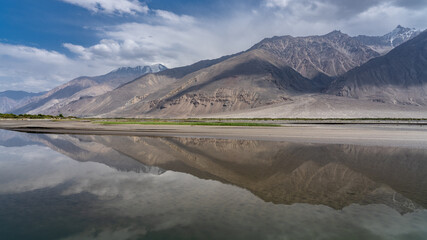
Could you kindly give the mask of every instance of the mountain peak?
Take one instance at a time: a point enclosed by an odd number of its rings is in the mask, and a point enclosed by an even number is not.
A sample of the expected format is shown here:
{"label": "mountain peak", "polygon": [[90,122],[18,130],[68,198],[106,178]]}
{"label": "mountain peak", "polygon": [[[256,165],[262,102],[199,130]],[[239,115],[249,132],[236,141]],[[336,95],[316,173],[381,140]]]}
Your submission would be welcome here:
{"label": "mountain peak", "polygon": [[331,32],[326,34],[325,36],[324,34],[324,37],[329,38],[336,39],[340,39],[350,37],[347,34],[343,33],[339,30],[335,30]]}
{"label": "mountain peak", "polygon": [[385,42],[386,41],[391,47],[395,47],[410,39],[415,38],[413,37],[417,36],[420,32],[421,31],[414,28],[407,28],[400,25],[398,25],[394,30],[387,34],[386,33],[383,37]]}
{"label": "mountain peak", "polygon": [[346,35],[344,34],[339,30],[334,30],[329,33],[325,35]]}
{"label": "mountain peak", "polygon": [[386,53],[395,47],[419,35],[421,31],[414,28],[409,28],[399,25],[388,33],[382,36],[372,36],[360,35],[354,38],[363,44],[369,46],[376,51],[382,54]]}
{"label": "mountain peak", "polygon": [[360,65],[370,59],[379,55],[378,53],[356,41],[346,34],[336,30],[324,35],[320,35],[301,37],[295,37],[287,36],[267,38],[252,47],[249,51],[254,50],[260,50],[275,57],[278,65],[288,66],[293,68],[303,76],[307,78],[312,79],[321,74],[332,76],[336,76],[344,73],[350,69]]}

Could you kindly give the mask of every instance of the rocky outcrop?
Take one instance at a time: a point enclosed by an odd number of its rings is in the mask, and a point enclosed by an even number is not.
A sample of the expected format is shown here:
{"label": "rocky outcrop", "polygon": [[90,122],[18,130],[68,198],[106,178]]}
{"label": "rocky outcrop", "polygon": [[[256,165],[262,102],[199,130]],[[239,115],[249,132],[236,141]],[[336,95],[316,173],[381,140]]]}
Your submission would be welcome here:
{"label": "rocky outcrop", "polygon": [[312,79],[322,74],[329,76],[337,76],[342,74],[353,68],[361,65],[371,59],[380,55],[375,51],[349,36],[339,31],[334,31],[330,33],[322,36],[296,37],[286,36],[280,37],[276,37],[265,39],[250,49],[261,49],[271,54],[276,58],[277,63],[286,66],[290,66],[303,76]]}

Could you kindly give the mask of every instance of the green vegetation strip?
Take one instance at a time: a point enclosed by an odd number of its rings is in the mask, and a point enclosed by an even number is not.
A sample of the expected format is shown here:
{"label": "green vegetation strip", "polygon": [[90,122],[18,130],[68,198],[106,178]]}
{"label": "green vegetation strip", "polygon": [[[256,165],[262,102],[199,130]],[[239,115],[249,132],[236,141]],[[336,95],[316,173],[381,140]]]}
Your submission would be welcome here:
{"label": "green vegetation strip", "polygon": [[239,122],[188,122],[156,121],[141,121],[133,122],[131,121],[127,122],[105,121],[96,121],[93,123],[98,123],[106,125],[130,124],[151,125],[190,125],[211,126],[245,126],[274,127],[278,127],[281,125],[275,124],[253,123]]}
{"label": "green vegetation strip", "polygon": [[427,118],[188,118],[187,121],[192,121],[190,120],[199,121],[205,120],[210,121],[223,121],[221,120],[230,121],[240,120],[257,121],[427,121]]}
{"label": "green vegetation strip", "polygon": [[134,122],[145,121],[155,122],[159,121],[163,122],[170,121],[194,122],[215,121],[276,121],[427,121],[427,118],[188,118],[184,119],[180,118],[170,118],[166,119],[154,118],[84,118],[85,120],[98,121],[106,120],[107,121],[130,121]]}
{"label": "green vegetation strip", "polygon": [[71,116],[69,117],[65,117],[61,114],[60,114],[56,116],[50,115],[36,114],[38,115],[24,114],[19,114],[19,115],[8,113],[0,113],[0,119],[65,119],[76,118]]}

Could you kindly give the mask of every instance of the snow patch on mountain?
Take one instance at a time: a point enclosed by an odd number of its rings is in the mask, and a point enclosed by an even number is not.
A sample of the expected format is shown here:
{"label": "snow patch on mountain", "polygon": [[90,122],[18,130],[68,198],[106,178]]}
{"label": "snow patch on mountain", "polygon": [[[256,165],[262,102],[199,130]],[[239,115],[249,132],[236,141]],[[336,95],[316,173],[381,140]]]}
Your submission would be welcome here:
{"label": "snow patch on mountain", "polygon": [[395,47],[409,40],[418,35],[421,31],[414,28],[407,28],[403,27],[399,24],[393,31],[381,37],[385,40],[384,41],[389,43],[391,47]]}

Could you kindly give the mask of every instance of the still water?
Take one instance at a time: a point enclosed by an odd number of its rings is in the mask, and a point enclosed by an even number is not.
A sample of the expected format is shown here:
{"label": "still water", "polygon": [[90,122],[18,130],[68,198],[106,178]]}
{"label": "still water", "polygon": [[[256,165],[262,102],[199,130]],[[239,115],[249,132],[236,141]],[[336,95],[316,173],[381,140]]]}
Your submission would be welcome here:
{"label": "still water", "polygon": [[34,134],[0,131],[0,239],[252,239],[427,239],[427,149],[372,146],[341,145],[192,138],[176,138]]}

